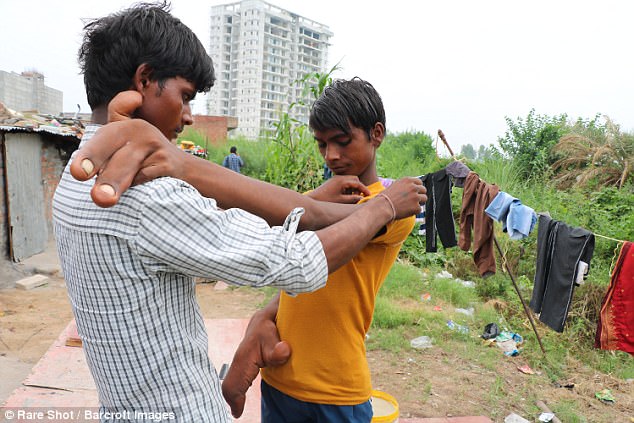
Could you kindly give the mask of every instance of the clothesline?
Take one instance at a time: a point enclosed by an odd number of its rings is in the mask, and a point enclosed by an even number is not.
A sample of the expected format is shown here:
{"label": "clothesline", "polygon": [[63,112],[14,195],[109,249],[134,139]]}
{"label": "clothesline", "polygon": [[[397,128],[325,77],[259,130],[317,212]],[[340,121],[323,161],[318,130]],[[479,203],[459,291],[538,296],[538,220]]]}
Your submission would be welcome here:
{"label": "clothesline", "polygon": [[619,243],[623,243],[628,242],[628,241],[616,239],[614,238],[602,235],[595,232],[593,232],[595,236],[596,236],[610,240],[615,241]]}
{"label": "clothesline", "polygon": [[[589,231],[592,232],[595,236],[609,240],[614,241],[620,244],[622,244],[630,241],[625,240],[621,240],[611,237],[599,234],[593,231]],[[486,182],[481,177],[480,179],[481,181]],[[546,211],[545,213],[549,215],[548,211],[547,213]]]}
{"label": "clothesline", "polygon": [[[497,185],[487,183],[461,162],[454,161],[441,170],[420,177],[427,189],[429,199],[422,214],[427,231],[427,252],[435,252],[435,237],[439,235],[445,248],[457,245],[454,237],[446,237],[455,233],[453,219],[449,222],[441,222],[439,218],[451,213],[441,212],[439,217],[439,208],[451,210],[451,204],[441,204],[450,201],[451,186],[464,188],[461,210],[461,238],[458,244],[465,251],[472,246],[471,229],[477,240],[473,238],[473,256],[480,274],[495,273],[496,262],[491,243],[495,246],[524,308],[542,352],[546,353],[531,314],[494,232],[494,221],[503,221],[511,239],[523,239],[532,231],[537,219],[535,211],[507,193],[501,191]],[[607,322],[603,331],[597,330],[597,341],[600,333],[610,334],[617,333],[609,325],[616,317],[603,315],[605,305],[612,301],[621,300],[625,288],[622,284],[634,274],[634,258],[631,242],[599,234],[552,219],[549,212],[540,212],[539,217],[539,230],[537,242],[537,258],[535,278],[530,308],[539,315],[539,320],[557,332],[563,332],[575,287],[581,285],[588,272],[594,248],[595,237],[616,242],[615,254],[610,267],[611,283],[602,305],[601,318]],[[601,344],[594,343],[597,348],[614,350],[619,349],[634,354],[634,342],[617,344],[605,342],[602,335]],[[617,283],[621,283],[618,299],[611,298]],[[630,286],[629,295],[634,296],[634,286]],[[629,268],[623,269],[626,260],[630,260]],[[434,249],[429,250],[430,234]],[[627,324],[634,325],[634,321],[626,320]],[[516,208],[513,212],[509,210],[512,204]],[[613,312],[611,304],[606,310]],[[614,261],[618,254],[618,264]],[[626,315],[618,311],[618,316]],[[485,209],[482,204],[489,204]]]}

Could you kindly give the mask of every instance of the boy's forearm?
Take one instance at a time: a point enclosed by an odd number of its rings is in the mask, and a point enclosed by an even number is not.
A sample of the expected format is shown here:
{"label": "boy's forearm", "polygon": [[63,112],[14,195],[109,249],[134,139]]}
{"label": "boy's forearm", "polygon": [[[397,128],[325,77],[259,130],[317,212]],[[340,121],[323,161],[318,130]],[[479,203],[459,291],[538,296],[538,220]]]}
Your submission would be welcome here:
{"label": "boy's forearm", "polygon": [[317,230],[345,218],[360,206],[355,205],[330,203],[317,201],[291,190],[245,176],[205,160],[192,156],[186,156],[187,163],[182,167],[183,174],[176,176],[192,185],[204,196],[214,198],[220,207],[225,209],[232,208],[240,208],[262,217],[271,225],[281,225],[294,207],[303,207],[306,212],[300,222],[300,228],[304,230]]}

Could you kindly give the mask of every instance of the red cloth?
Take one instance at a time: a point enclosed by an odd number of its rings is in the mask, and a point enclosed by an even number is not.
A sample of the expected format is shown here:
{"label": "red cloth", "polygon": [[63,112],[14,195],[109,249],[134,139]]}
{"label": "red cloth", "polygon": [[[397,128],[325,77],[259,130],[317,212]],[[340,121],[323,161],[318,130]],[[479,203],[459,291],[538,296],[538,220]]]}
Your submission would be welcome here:
{"label": "red cloth", "polygon": [[496,273],[495,256],[493,250],[493,221],[485,212],[486,207],[490,204],[499,192],[499,187],[482,181],[476,172],[470,172],[466,178],[462,200],[460,219],[460,230],[458,244],[462,250],[467,251],[471,248],[471,231],[473,227],[473,258],[481,276],[489,272]]}
{"label": "red cloth", "polygon": [[611,278],[610,285],[602,303],[595,340],[595,347],[606,350],[621,350],[634,355],[634,244],[630,242],[625,242],[622,248]]}

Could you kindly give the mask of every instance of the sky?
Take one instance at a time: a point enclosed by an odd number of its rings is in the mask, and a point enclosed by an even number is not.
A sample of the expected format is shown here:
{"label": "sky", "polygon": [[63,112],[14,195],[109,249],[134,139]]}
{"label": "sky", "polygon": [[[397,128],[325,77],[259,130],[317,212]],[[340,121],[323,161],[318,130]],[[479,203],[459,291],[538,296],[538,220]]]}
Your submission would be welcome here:
{"label": "sky", "polygon": [[[372,83],[381,95],[386,109],[388,132],[422,131],[437,139],[437,129],[442,129],[455,152],[468,143],[474,146],[496,144],[507,128],[505,118],[526,117],[532,108],[541,115],[566,114],[572,119],[607,115],[625,131],[634,131],[634,65],[632,21],[634,17],[634,3],[626,0],[436,0],[405,0],[377,1],[349,0],[271,0],[270,3],[328,26],[334,34],[329,54],[329,66],[339,63],[341,69],[333,75],[340,78],[360,77]],[[130,6],[134,1],[110,0],[32,0],[26,3],[13,0],[0,0],[0,70],[17,73],[34,69],[44,73],[47,86],[63,91],[65,112],[75,112],[79,103],[83,113],[89,110],[77,61],[77,51],[81,42],[82,19],[97,18]],[[172,12],[195,32],[207,49],[209,44],[209,15],[211,6],[230,2],[215,0],[171,0]],[[201,99],[194,104],[194,113],[206,113]]]}

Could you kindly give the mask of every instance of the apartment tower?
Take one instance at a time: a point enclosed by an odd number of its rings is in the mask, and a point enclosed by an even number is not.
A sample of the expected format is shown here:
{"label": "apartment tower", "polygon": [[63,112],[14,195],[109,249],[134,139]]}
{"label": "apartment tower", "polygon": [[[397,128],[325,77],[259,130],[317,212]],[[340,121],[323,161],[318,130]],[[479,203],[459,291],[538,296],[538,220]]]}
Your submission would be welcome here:
{"label": "apartment tower", "polygon": [[[334,34],[324,25],[260,0],[244,0],[239,2],[211,7],[210,54],[214,62],[217,79],[207,98],[207,114],[238,117],[238,133],[254,139],[261,134],[274,130],[274,124],[279,121],[280,113],[287,110],[290,104],[301,101],[303,87],[295,82],[311,72],[327,72],[329,40]],[[291,117],[307,123],[309,111],[308,106],[293,106]]]}

